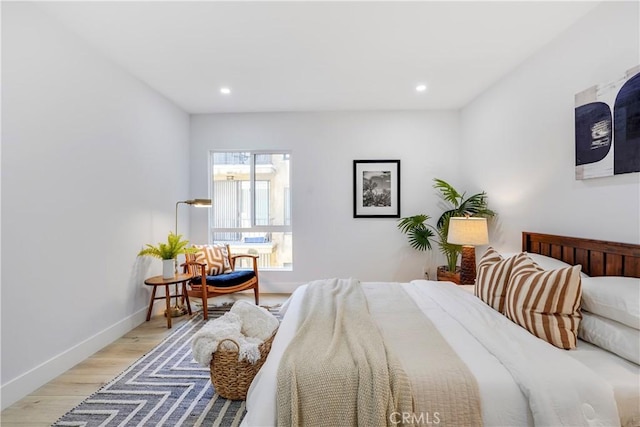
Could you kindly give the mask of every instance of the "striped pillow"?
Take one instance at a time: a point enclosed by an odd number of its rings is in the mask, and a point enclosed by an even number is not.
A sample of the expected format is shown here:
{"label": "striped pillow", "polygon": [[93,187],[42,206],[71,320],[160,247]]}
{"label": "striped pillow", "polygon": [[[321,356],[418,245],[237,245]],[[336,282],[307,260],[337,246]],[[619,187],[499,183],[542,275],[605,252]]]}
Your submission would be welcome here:
{"label": "striped pillow", "polygon": [[514,257],[503,259],[501,255],[490,246],[479,261],[477,269],[478,273],[474,293],[480,299],[499,312],[504,313],[505,297],[508,283],[514,260]]}
{"label": "striped pillow", "polygon": [[228,273],[232,271],[230,263],[228,250],[226,245],[217,245],[194,245],[192,246],[198,250],[191,259],[201,263],[206,263],[207,275],[213,276],[221,274]]}
{"label": "striped pillow", "polygon": [[581,318],[580,308],[581,290],[580,265],[553,270],[543,270],[524,252],[515,257],[506,295],[506,316],[510,319],[536,336],[559,348],[572,349],[576,347],[578,326]]}

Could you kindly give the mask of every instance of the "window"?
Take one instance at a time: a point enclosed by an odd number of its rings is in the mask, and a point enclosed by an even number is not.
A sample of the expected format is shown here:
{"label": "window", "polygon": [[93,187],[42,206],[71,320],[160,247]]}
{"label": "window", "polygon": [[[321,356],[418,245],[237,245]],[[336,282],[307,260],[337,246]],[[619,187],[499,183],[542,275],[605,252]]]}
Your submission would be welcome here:
{"label": "window", "polygon": [[[292,243],[290,177],[291,155],[286,152],[215,151],[210,153],[212,177],[211,193],[212,205],[210,222],[211,226],[210,242],[229,244],[232,252],[236,254],[243,253],[259,255],[258,264],[261,269],[292,269]],[[237,268],[251,268],[250,259],[238,259]]]}

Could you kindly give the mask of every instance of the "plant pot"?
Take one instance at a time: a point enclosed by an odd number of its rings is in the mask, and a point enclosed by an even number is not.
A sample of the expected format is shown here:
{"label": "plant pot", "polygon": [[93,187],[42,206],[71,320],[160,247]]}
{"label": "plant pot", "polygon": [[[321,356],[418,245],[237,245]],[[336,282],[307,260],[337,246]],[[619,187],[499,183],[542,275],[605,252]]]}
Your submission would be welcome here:
{"label": "plant pot", "polygon": [[460,286],[460,266],[456,266],[456,272],[450,272],[446,266],[439,266],[437,269],[437,281],[450,281]]}
{"label": "plant pot", "polygon": [[175,260],[173,259],[169,259],[167,260],[162,260],[163,266],[163,278],[167,279],[172,278],[175,276]]}

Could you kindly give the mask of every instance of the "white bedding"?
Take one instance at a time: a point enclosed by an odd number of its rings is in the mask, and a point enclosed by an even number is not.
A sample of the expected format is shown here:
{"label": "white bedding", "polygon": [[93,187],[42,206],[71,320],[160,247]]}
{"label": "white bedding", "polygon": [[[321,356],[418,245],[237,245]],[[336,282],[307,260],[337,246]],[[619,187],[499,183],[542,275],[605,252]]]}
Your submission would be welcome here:
{"label": "white bedding", "polygon": [[640,426],[640,366],[587,342],[579,340],[577,349],[568,352],[568,355],[588,366],[613,387],[622,427]]}
{"label": "white bedding", "polygon": [[[593,352],[581,351],[566,352],[547,345],[514,324],[503,324],[504,317],[491,309],[485,313],[478,304],[479,312],[474,315],[476,303],[481,302],[472,295],[444,282],[415,281],[411,283],[392,285],[403,287],[414,300],[422,311],[434,324],[476,377],[480,388],[483,419],[485,426],[524,425],[533,425],[535,416],[537,423],[547,424],[559,419],[566,424],[575,423],[575,419],[559,412],[564,407],[573,403],[581,408],[581,425],[617,425],[618,415],[611,386],[616,387],[615,395],[618,400],[622,397],[624,403],[620,409],[626,411],[621,418],[627,422],[634,414],[633,395],[640,395],[630,382],[640,378],[637,367],[634,376],[624,376],[616,382],[604,375],[596,377],[580,363],[575,363],[576,359],[584,363],[594,358]],[[247,414],[243,421],[244,426],[258,426],[275,425],[276,415],[276,376],[280,358],[288,343],[295,334],[298,322],[300,301],[305,290],[303,286],[296,290],[283,309],[286,313],[266,362],[251,385],[247,399]],[[555,371],[570,370],[574,378],[563,383],[587,381],[591,386],[579,392],[562,391],[563,381],[545,390],[554,377],[537,386],[520,384],[513,378],[530,377],[539,378],[538,374],[530,375],[535,364],[549,365],[560,367]],[[477,340],[468,332],[484,321],[500,326],[500,334],[490,333]],[[509,357],[509,353],[521,353],[515,357],[529,357],[528,367],[514,366],[514,361],[499,361],[498,357]],[[495,349],[488,351],[492,341],[501,334],[508,334],[508,350]],[[625,372],[608,363],[608,371],[618,373]],[[368,283],[363,285],[373,291],[381,283]],[[468,305],[463,309],[456,309],[457,300]],[[437,297],[432,297],[430,289],[443,294]],[[599,355],[595,359],[608,361],[607,356]],[[555,392],[559,395],[550,400],[547,395]],[[545,392],[536,394],[535,387]],[[554,372],[553,377],[559,376],[562,372]],[[551,362],[548,357],[559,358]]]}

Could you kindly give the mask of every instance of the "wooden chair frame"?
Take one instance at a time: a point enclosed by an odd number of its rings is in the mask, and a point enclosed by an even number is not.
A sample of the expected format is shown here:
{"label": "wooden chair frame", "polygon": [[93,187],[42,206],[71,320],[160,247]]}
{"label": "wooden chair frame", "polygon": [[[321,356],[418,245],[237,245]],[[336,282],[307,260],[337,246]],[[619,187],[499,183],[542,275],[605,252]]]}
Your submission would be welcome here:
{"label": "wooden chair frame", "polygon": [[232,255],[227,244],[227,251],[232,271],[235,271],[235,266],[237,258],[252,258],[254,277],[245,282],[235,286],[227,287],[219,287],[207,285],[206,276],[206,264],[200,263],[193,261],[188,261],[182,264],[185,273],[189,271],[189,266],[193,265],[195,267],[194,271],[200,270],[201,283],[197,285],[190,281],[187,288],[187,293],[189,297],[193,297],[200,298],[202,302],[204,319],[208,319],[208,310],[207,303],[208,299],[214,297],[252,289],[254,290],[255,302],[259,306],[259,282],[257,261],[258,255],[242,254]]}

